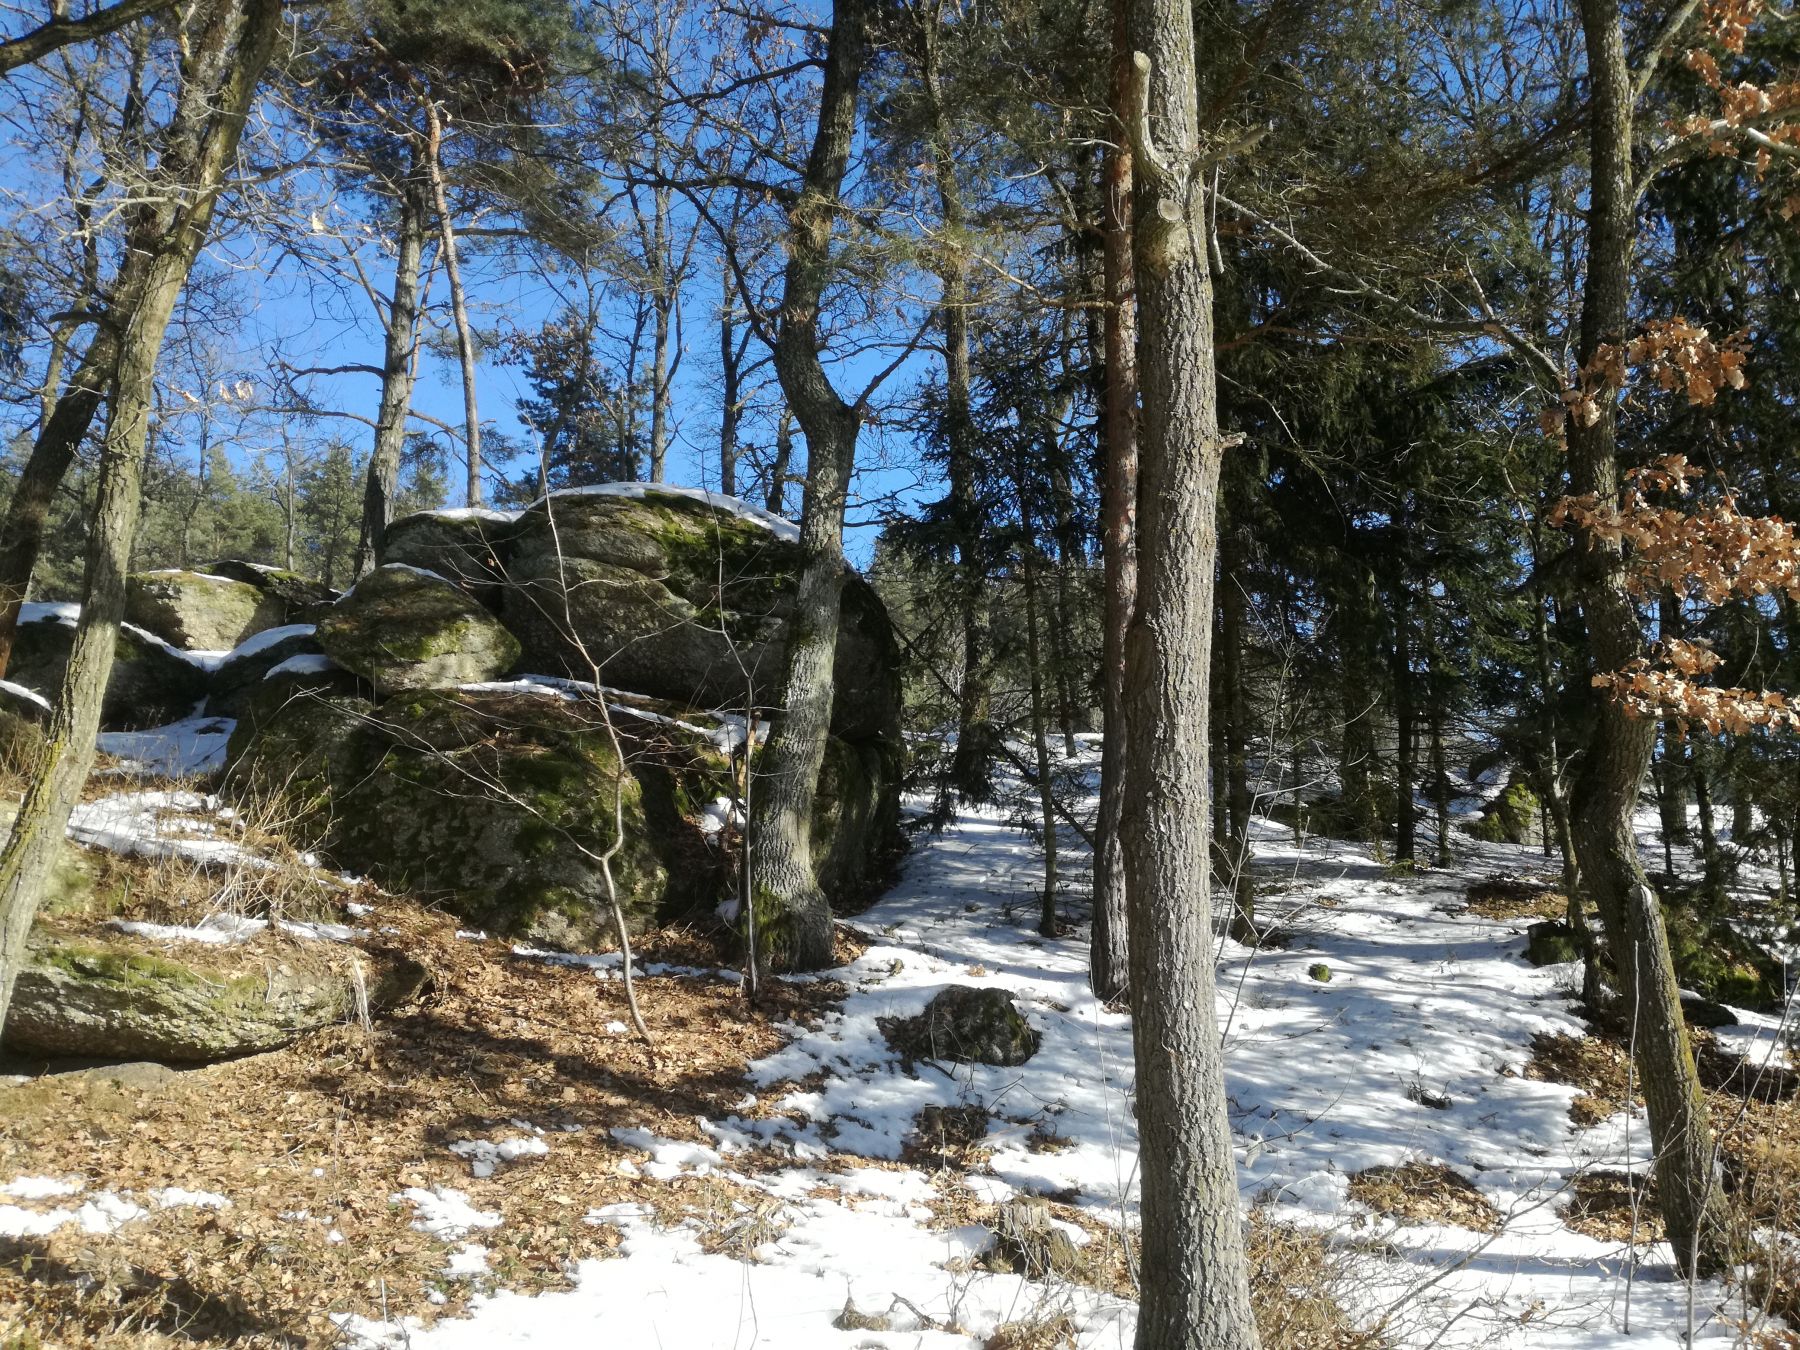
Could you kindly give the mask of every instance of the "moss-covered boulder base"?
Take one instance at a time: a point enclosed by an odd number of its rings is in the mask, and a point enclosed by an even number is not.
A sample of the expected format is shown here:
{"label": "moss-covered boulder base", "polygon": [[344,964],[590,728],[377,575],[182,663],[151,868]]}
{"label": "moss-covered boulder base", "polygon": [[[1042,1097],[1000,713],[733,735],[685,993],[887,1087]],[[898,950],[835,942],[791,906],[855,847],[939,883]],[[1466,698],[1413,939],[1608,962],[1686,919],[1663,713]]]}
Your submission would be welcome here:
{"label": "moss-covered boulder base", "polygon": [[1026,1063],[1038,1050],[1041,1038],[1015,1006],[1011,993],[995,987],[951,986],[933,998],[920,1015],[906,1019],[880,1019],[880,1027],[890,1046],[907,1058],[1012,1066]]}
{"label": "moss-covered boulder base", "polygon": [[386,565],[365,577],[317,623],[316,636],[319,647],[339,665],[370,681],[383,694],[490,680],[510,668],[519,656],[520,645],[513,635],[467,593],[439,576],[407,565]]}
{"label": "moss-covered boulder base", "polygon": [[[208,691],[208,676],[203,667],[134,625],[122,626],[115,643],[115,660],[101,714],[106,727],[130,729],[162,725],[188,715]],[[7,679],[53,700],[59,690],[75,634],[74,607],[26,606],[27,619],[18,626]]]}
{"label": "moss-covered boulder base", "polygon": [[[758,698],[771,699],[778,684],[800,562],[799,544],[766,523],[698,499],[648,488],[638,495],[560,494],[523,512],[505,539],[487,537],[507,581],[501,590],[501,615],[524,646],[523,669],[591,680],[597,667],[605,684],[697,706],[743,706],[747,671]],[[899,704],[897,649],[884,610],[866,581],[846,575],[835,670],[834,732],[854,740],[894,732]]]}
{"label": "moss-covered boulder base", "polygon": [[425,978],[421,967],[394,952],[358,950],[318,941],[247,950],[227,956],[188,944],[168,944],[154,951],[129,938],[73,937],[39,931],[31,939],[26,966],[20,973],[5,1028],[5,1048],[17,1054],[47,1057],[141,1058],[176,1062],[203,1062],[277,1048],[308,1031],[348,1020],[355,1013],[353,962],[361,962],[372,1009],[382,1010],[417,994]]}
{"label": "moss-covered boulder base", "polygon": [[127,580],[125,618],[175,646],[190,650],[228,651],[261,630],[285,623],[287,607],[277,598],[246,582],[194,571],[168,570],[132,574]]}
{"label": "moss-covered boulder base", "polygon": [[1498,797],[1488,803],[1481,813],[1467,828],[1474,837],[1492,843],[1524,844],[1530,841],[1540,813],[1540,801],[1530,785],[1515,774]]}
{"label": "moss-covered boulder base", "polygon": [[[300,693],[271,680],[248,706],[229,747],[226,791],[254,800],[279,795],[335,863],[442,906],[474,926],[547,947],[578,950],[610,945],[614,927],[602,859],[609,851],[613,885],[629,926],[639,930],[714,903],[730,891],[731,854],[707,809],[731,793],[731,764],[706,734],[708,714],[665,703],[609,697],[623,763],[593,699],[549,690],[443,690],[397,695],[377,704],[352,695]],[[885,749],[830,743],[811,838],[827,894],[848,896],[867,886],[897,818],[898,768]],[[622,838],[614,827],[615,792],[623,825]]]}

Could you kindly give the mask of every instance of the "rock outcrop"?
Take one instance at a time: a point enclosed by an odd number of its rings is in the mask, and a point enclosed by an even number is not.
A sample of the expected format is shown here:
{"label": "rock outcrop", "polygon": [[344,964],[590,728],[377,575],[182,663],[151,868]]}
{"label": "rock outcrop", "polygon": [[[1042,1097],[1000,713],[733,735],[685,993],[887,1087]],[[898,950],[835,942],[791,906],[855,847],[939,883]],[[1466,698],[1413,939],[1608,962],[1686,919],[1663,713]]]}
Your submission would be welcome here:
{"label": "rock outcrop", "polygon": [[[108,728],[131,729],[162,725],[188,715],[207,694],[209,675],[205,664],[132,624],[122,625],[115,646],[115,662],[101,713]],[[53,701],[59,689],[74,639],[77,609],[71,605],[27,605],[16,632],[15,643],[6,678]]]}
{"label": "rock outcrop", "polygon": [[287,607],[280,599],[247,582],[195,571],[164,570],[132,574],[127,580],[125,617],[129,621],[182,650],[228,651],[258,632],[287,622]]}
{"label": "rock outcrop", "polygon": [[370,681],[379,694],[488,681],[512,667],[520,652],[519,640],[469,595],[445,578],[409,565],[387,564],[366,576],[317,623],[317,645],[338,665]]}

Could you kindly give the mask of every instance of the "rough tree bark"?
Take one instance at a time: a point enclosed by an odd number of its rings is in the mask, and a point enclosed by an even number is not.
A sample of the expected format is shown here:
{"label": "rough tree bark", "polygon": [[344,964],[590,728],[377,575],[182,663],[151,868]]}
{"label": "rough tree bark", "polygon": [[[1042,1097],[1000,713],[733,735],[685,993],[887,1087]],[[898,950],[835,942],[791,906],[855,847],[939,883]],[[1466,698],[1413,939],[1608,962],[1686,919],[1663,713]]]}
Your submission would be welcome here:
{"label": "rough tree bark", "polygon": [[419,320],[419,280],[429,208],[416,161],[401,185],[396,233],[397,251],[394,281],[384,334],[384,356],[379,406],[372,450],[366,476],[362,524],[353,576],[360,576],[383,561],[385,529],[391,521],[415,379]]}
{"label": "rough tree bark", "polygon": [[127,255],[143,257],[143,281],[129,309],[110,309],[106,320],[117,336],[118,348],[88,544],[83,608],[58,698],[33,778],[0,858],[0,1027],[4,1021],[43,888],[62,846],[68,817],[92,765],[102,699],[112,668],[125,584],[139,514],[141,473],[154,393],[154,374],[167,324],[208,228],[257,87],[272,57],[280,27],[280,0],[218,0],[194,14],[186,35],[180,90],[157,162],[156,181],[163,190],[145,193],[127,233]]}
{"label": "rough tree bark", "polygon": [[1120,999],[1128,990],[1127,884],[1120,823],[1125,797],[1124,757],[1129,731],[1124,697],[1125,641],[1136,591],[1135,520],[1137,488],[1137,397],[1135,355],[1135,303],[1132,292],[1131,226],[1132,170],[1128,128],[1130,124],[1131,57],[1127,10],[1122,1],[1114,4],[1111,99],[1115,142],[1105,157],[1103,239],[1104,333],[1102,536],[1104,607],[1102,690],[1104,727],[1093,870],[1093,907],[1089,978],[1098,999]]}
{"label": "rough tree bark", "polygon": [[[1581,883],[1599,910],[1624,1009],[1635,1023],[1635,1056],[1652,1130],[1657,1195],[1671,1244],[1683,1268],[1708,1267],[1724,1256],[1710,1123],[1679,1001],[1679,993],[1660,909],[1641,867],[1632,822],[1657,733],[1653,719],[1634,715],[1605,689],[1595,689],[1590,706],[1591,735],[1579,784],[1571,794],[1573,838]],[[1602,343],[1623,341],[1628,321],[1635,196],[1632,171],[1632,93],[1619,0],[1579,0],[1589,74],[1590,206],[1578,361],[1585,368]],[[1627,561],[1621,544],[1584,529],[1576,535],[1576,580],[1595,671],[1619,671],[1643,654],[1646,646],[1637,607],[1627,584]],[[1591,426],[1572,418],[1568,434],[1571,491],[1611,503],[1619,495],[1616,400],[1603,397]]]}
{"label": "rough tree bark", "polygon": [[1196,170],[1198,137],[1192,10],[1186,0],[1126,0],[1134,58],[1134,250],[1142,405],[1138,507],[1138,596],[1126,643],[1127,795],[1123,826],[1130,907],[1130,953],[1141,1177],[1141,1300],[1136,1342],[1139,1350],[1234,1350],[1259,1344],[1251,1309],[1215,998],[1208,820],[1208,729],[1217,492],[1223,448],[1218,426],[1211,281],[1204,246],[1204,187]]}
{"label": "rough tree bark", "polygon": [[801,569],[786,644],[783,709],[756,763],[751,890],[760,961],[766,969],[818,968],[830,963],[833,943],[830,907],[814,875],[809,836],[812,811],[829,729],[833,698],[833,669],[844,576],[843,523],[862,409],[843,400],[826,375],[819,352],[820,303],[834,267],[831,245],[840,196],[856,134],[859,87],[867,55],[868,0],[836,0],[827,47],[817,126],[798,199],[789,215],[788,255],[774,356],[779,382],[807,441],[808,461],[800,529]]}

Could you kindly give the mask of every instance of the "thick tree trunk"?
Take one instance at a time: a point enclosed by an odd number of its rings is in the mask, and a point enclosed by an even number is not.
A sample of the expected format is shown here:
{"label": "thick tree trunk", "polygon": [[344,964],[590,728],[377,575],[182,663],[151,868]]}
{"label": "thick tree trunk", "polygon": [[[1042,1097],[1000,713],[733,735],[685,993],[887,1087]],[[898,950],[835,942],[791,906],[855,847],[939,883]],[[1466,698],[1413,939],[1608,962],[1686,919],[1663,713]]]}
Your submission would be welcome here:
{"label": "thick tree trunk", "polygon": [[830,907],[814,876],[809,828],[831,720],[834,664],[844,574],[843,523],[862,409],[844,402],[828,379],[818,351],[820,304],[834,267],[831,246],[841,191],[856,134],[859,85],[866,62],[868,0],[836,0],[826,56],[817,125],[798,204],[789,216],[788,258],[774,357],[778,379],[807,440],[808,467],[800,528],[801,570],[786,644],[783,709],[757,762],[751,885],[755,924],[765,969],[806,969],[830,964],[833,943]]}
{"label": "thick tree trunk", "polygon": [[1191,171],[1198,143],[1193,15],[1187,0],[1128,0],[1130,39],[1138,54],[1139,117],[1134,118],[1134,250],[1142,405],[1138,506],[1138,594],[1126,652],[1127,794],[1123,827],[1130,900],[1131,964],[1141,1183],[1141,1298],[1136,1343],[1139,1350],[1229,1350],[1256,1346],[1215,1002],[1209,842],[1205,836],[1209,793],[1208,730],[1217,493],[1223,447],[1218,427],[1211,282],[1204,248],[1204,188]]}
{"label": "thick tree trunk", "polygon": [[384,334],[384,359],[377,422],[366,478],[361,532],[353,572],[357,577],[383,561],[385,529],[391,521],[416,373],[415,355],[418,341],[420,272],[429,206],[416,162],[401,187],[394,283]]}
{"label": "thick tree trunk", "polygon": [[[1683,1269],[1710,1265],[1724,1255],[1717,1213],[1721,1200],[1710,1123],[1680,1006],[1679,993],[1661,913],[1640,865],[1632,822],[1656,735],[1652,719],[1635,715],[1605,689],[1596,689],[1590,709],[1592,731],[1579,786],[1573,794],[1572,832],[1582,883],[1600,912],[1626,1015],[1634,1021],[1636,1061],[1650,1120],[1659,1202],[1671,1244]],[[1623,341],[1628,318],[1635,191],[1632,176],[1632,98],[1619,0],[1580,0],[1590,82],[1590,198],[1587,235],[1588,254],[1578,358],[1585,368],[1602,343]],[[1644,638],[1620,543],[1583,530],[1576,539],[1576,576],[1595,671],[1620,671],[1644,653]],[[1602,396],[1598,417],[1590,426],[1572,418],[1568,436],[1571,490],[1610,503],[1619,495],[1615,398]]]}
{"label": "thick tree trunk", "polygon": [[157,164],[158,192],[147,192],[127,237],[128,252],[145,258],[142,283],[129,310],[110,309],[106,321],[118,335],[118,353],[88,544],[83,608],[43,750],[0,860],[0,1027],[4,1022],[39,900],[63,843],[69,813],[81,792],[93,759],[102,699],[109,680],[139,510],[141,473],[154,395],[154,374],[168,321],[210,225],[215,203],[235,155],[241,130],[280,31],[280,0],[220,0],[196,15],[188,32],[182,85]]}
{"label": "thick tree trunk", "polygon": [[1102,537],[1104,592],[1102,695],[1104,725],[1093,871],[1093,912],[1090,949],[1090,980],[1097,998],[1109,1001],[1122,997],[1128,988],[1127,883],[1120,826],[1125,794],[1125,759],[1128,731],[1124,694],[1126,633],[1131,621],[1136,588],[1137,400],[1131,247],[1132,173],[1129,145],[1131,70],[1127,9],[1122,0],[1115,0],[1111,100],[1116,141],[1105,157],[1103,242],[1104,334]]}

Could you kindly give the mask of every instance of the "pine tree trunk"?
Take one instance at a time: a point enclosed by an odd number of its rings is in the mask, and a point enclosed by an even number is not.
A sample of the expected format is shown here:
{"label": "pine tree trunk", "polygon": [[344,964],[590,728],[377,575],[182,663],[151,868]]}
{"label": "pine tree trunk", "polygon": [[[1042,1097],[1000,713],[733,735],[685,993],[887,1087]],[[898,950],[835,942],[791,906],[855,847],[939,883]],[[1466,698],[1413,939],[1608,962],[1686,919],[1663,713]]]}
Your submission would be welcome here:
{"label": "pine tree trunk", "polygon": [[[1659,906],[1640,865],[1632,822],[1656,735],[1654,721],[1635,715],[1605,689],[1594,689],[1590,704],[1591,736],[1579,785],[1573,794],[1572,831],[1582,885],[1599,909],[1623,1004],[1635,1027],[1635,1057],[1650,1120],[1659,1203],[1672,1246],[1683,1269],[1710,1265],[1723,1256],[1711,1127],[1680,1006],[1677,982]],[[1632,99],[1619,0],[1581,0],[1580,9],[1590,77],[1590,197],[1579,362],[1586,367],[1602,343],[1623,341],[1628,320],[1635,195],[1632,174]],[[1626,580],[1626,562],[1621,544],[1584,530],[1575,539],[1576,581],[1596,672],[1620,671],[1645,652],[1642,626]],[[1616,401],[1604,396],[1592,425],[1572,417],[1568,435],[1571,491],[1612,503],[1620,488],[1616,448]]]}
{"label": "pine tree trunk", "polygon": [[1128,726],[1124,694],[1126,633],[1131,621],[1136,588],[1135,521],[1137,486],[1137,395],[1135,361],[1135,304],[1132,293],[1131,226],[1132,172],[1126,129],[1131,123],[1131,55],[1125,2],[1114,0],[1111,95],[1116,144],[1105,156],[1103,253],[1104,339],[1102,522],[1104,609],[1102,690],[1104,727],[1093,873],[1090,979],[1096,997],[1108,1002],[1122,997],[1128,988],[1127,883],[1120,826],[1124,802]]}
{"label": "pine tree trunk", "polygon": [[767,969],[811,969],[831,963],[832,922],[829,904],[814,875],[809,838],[813,807],[831,721],[834,661],[844,576],[843,525],[861,410],[842,401],[826,375],[818,350],[820,303],[834,268],[831,245],[841,190],[856,135],[859,84],[866,63],[868,0],[836,0],[826,56],[816,132],[797,205],[790,215],[787,265],[774,360],[781,387],[807,440],[808,466],[800,530],[801,570],[786,642],[783,709],[756,763],[751,890],[762,965]]}
{"label": "pine tree trunk", "polygon": [[1243,674],[1243,654],[1246,637],[1247,585],[1247,552],[1242,524],[1228,519],[1220,537],[1219,583],[1221,587],[1218,667],[1220,680],[1218,707],[1221,714],[1226,813],[1226,876],[1232,881],[1233,909],[1230,931],[1239,942],[1252,945],[1257,941],[1251,843],[1249,836],[1251,797],[1248,781],[1248,713]]}
{"label": "pine tree trunk", "polygon": [[1211,282],[1204,247],[1204,188],[1190,170],[1198,145],[1193,14],[1186,0],[1123,0],[1129,7],[1129,38],[1148,65],[1137,70],[1142,117],[1134,118],[1134,250],[1142,405],[1138,506],[1138,594],[1126,651],[1127,793],[1123,827],[1130,908],[1130,943],[1141,1183],[1141,1298],[1137,1350],[1234,1350],[1259,1344],[1252,1316],[1215,998],[1208,820],[1209,690],[1218,485],[1223,448],[1218,427]]}
{"label": "pine tree trunk", "polygon": [[416,163],[401,187],[394,283],[384,336],[384,359],[376,429],[366,477],[361,531],[352,575],[359,576],[383,561],[386,528],[391,521],[415,379],[419,316],[419,283],[428,208]]}
{"label": "pine tree trunk", "polygon": [[1394,639],[1393,656],[1394,712],[1397,732],[1395,797],[1396,805],[1396,862],[1411,864],[1416,861],[1416,839],[1417,817],[1414,789],[1417,777],[1414,678],[1412,670],[1411,614],[1410,591],[1403,576],[1394,585]]}
{"label": "pine tree trunk", "polygon": [[1429,772],[1431,777],[1436,837],[1436,865],[1442,869],[1450,866],[1452,859],[1450,844],[1450,811],[1452,788],[1448,770],[1445,737],[1445,678],[1441,666],[1441,653],[1436,636],[1435,610],[1428,587],[1423,614],[1426,674],[1427,721],[1429,738]]}
{"label": "pine tree trunk", "polygon": [[442,150],[443,133],[442,120],[434,100],[427,91],[420,96],[427,119],[428,133],[425,164],[438,231],[439,243],[452,303],[453,324],[456,332],[464,398],[466,483],[464,505],[471,508],[483,505],[481,435],[477,399],[476,354],[472,327],[468,314],[456,235],[443,171]]}
{"label": "pine tree trunk", "polygon": [[917,14],[921,84],[930,120],[929,137],[944,238],[933,254],[940,290],[938,317],[944,340],[945,384],[944,428],[949,486],[951,535],[957,554],[955,581],[962,647],[962,678],[958,693],[957,741],[949,767],[948,788],[964,801],[981,802],[991,797],[990,775],[993,755],[986,564],[982,540],[982,515],[977,495],[976,431],[971,412],[972,391],[969,263],[965,234],[968,228],[948,114],[944,106],[939,55],[938,14],[927,6]]}
{"label": "pine tree trunk", "polygon": [[43,751],[0,858],[0,1027],[4,1022],[40,896],[62,847],[69,813],[79,797],[94,757],[101,705],[110,676],[140,504],[141,473],[154,397],[155,369],[170,316],[209,229],[214,205],[235,157],[240,133],[280,31],[280,0],[221,0],[196,14],[188,32],[183,84],[157,161],[156,180],[162,191],[147,192],[128,233],[127,250],[144,257],[142,282],[129,309],[110,309],[106,321],[118,335],[118,353],[88,541],[84,603]]}
{"label": "pine tree trunk", "polygon": [[1026,604],[1027,657],[1030,668],[1030,705],[1044,860],[1039,929],[1046,938],[1058,936],[1059,926],[1056,904],[1058,858],[1053,779],[1049,749],[1042,644],[1040,640],[1040,579],[1034,545],[1029,538],[1021,545],[1024,552],[1021,567]]}

